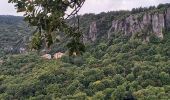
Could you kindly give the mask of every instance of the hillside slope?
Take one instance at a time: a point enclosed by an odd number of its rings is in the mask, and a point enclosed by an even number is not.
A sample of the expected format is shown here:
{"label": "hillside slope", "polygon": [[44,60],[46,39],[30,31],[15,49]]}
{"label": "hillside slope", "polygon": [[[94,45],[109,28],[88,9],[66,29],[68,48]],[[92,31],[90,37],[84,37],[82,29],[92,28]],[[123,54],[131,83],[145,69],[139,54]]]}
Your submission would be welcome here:
{"label": "hillside slope", "polygon": [[[98,15],[88,14],[81,17],[81,22],[83,18],[85,21],[81,23],[81,28],[83,32],[88,34],[92,33],[87,39],[87,41],[91,41],[90,43],[86,43],[86,52],[81,56],[72,56],[64,55],[61,59],[55,60],[45,60],[41,58],[38,54],[34,52],[30,52],[26,54],[12,55],[5,55],[0,59],[4,62],[0,62],[0,99],[5,100],[169,100],[170,96],[170,32],[167,28],[163,33],[163,38],[157,37],[159,36],[153,34],[149,36],[149,41],[144,41],[142,37],[138,36],[132,37],[127,37],[121,32],[114,32],[108,39],[108,31],[112,25],[112,21],[115,16],[121,16],[126,19],[128,17],[122,15],[134,14],[134,15],[153,10],[160,10],[157,8],[149,8],[152,10],[145,9],[140,10],[136,9],[131,12],[127,11],[114,12],[106,13],[102,13]],[[62,50],[66,41],[63,42],[60,47],[54,46],[54,50]],[[94,30],[96,33],[96,29],[93,28],[97,26],[97,31],[96,35],[92,35]],[[93,22],[94,18],[98,18],[96,25]],[[165,4],[163,8],[166,8]],[[92,22],[92,25],[89,23]],[[160,9],[162,9],[162,5]]]}
{"label": "hillside slope", "polygon": [[167,38],[163,40],[157,41],[153,41],[150,43],[144,43],[137,39],[125,40],[124,38],[118,37],[112,40],[106,41],[101,42],[87,47],[88,48],[86,52],[83,56],[75,57],[71,57],[65,56],[60,60],[49,60],[49,61],[41,59],[41,57],[34,53],[30,53],[25,55],[18,55],[8,56],[3,59],[4,63],[0,65],[0,98],[7,100],[15,99],[28,100],[94,100],[157,100],[168,100],[170,97],[170,51],[170,31],[166,36]]}
{"label": "hillside slope", "polygon": [[32,31],[33,33],[33,28],[29,27],[28,24],[27,24],[23,21],[23,17],[12,16],[4,15],[0,15],[0,48],[4,50],[9,53],[12,53],[19,52],[19,48],[26,48],[27,42],[28,44],[29,36],[30,38]]}

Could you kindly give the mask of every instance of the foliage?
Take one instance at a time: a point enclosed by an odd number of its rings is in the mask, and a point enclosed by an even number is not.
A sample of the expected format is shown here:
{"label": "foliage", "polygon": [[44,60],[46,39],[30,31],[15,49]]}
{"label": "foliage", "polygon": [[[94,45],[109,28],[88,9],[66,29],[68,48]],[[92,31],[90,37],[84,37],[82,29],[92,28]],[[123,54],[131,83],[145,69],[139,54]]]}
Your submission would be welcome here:
{"label": "foliage", "polygon": [[33,27],[29,27],[27,23],[23,22],[23,17],[16,16],[2,15],[0,17],[0,46],[1,50],[2,50],[6,53],[18,53],[20,47],[25,47],[23,48],[27,47],[29,40],[29,38],[34,29]]}
{"label": "foliage", "polygon": [[[4,63],[0,64],[0,99],[11,100],[17,99],[26,100],[97,100],[139,100],[168,100],[170,97],[170,50],[170,32],[165,32],[164,38],[158,41],[154,42],[152,41],[147,43],[135,38],[129,38],[123,37],[117,33],[118,35],[108,40],[104,40],[102,36],[99,40],[94,43],[86,45],[87,51],[80,56],[71,56],[67,55],[67,54],[60,59],[56,60],[53,59],[49,60],[45,60],[40,57],[37,53],[31,53],[15,55],[4,55],[2,52]],[[63,50],[64,52],[63,46],[67,41],[62,42],[64,43],[56,45],[57,51]],[[87,17],[88,21],[92,20],[93,14],[88,14],[83,16],[92,16],[88,19]],[[105,13],[101,13],[98,19]],[[84,22],[84,25],[89,23]]]}
{"label": "foliage", "polygon": [[[24,13],[25,21],[27,21],[31,26],[35,26],[37,27],[36,31],[38,32],[40,36],[38,37],[41,42],[45,42],[45,45],[40,45],[40,43],[37,43],[37,39],[33,38],[32,42],[33,46],[30,46],[34,49],[38,49],[48,47],[46,48],[50,48],[54,41],[52,37],[52,34],[62,32],[69,34],[67,35],[72,38],[71,44],[75,42],[75,41],[79,44],[75,46],[71,45],[71,50],[70,48],[70,44],[68,47],[72,55],[74,52],[79,53],[79,51],[82,52],[84,51],[84,46],[80,40],[81,34],[79,30],[74,27],[67,26],[66,19],[73,16],[77,14],[77,13],[85,2],[85,0],[8,0],[9,3],[15,3],[15,6],[17,10],[17,12],[22,12]],[[65,19],[66,12],[68,8],[74,9],[73,10],[73,12]],[[44,46],[46,47],[41,47]]]}
{"label": "foliage", "polygon": [[[165,99],[169,98],[169,93],[170,77],[170,69],[169,71],[170,61],[169,56],[166,52],[162,52],[162,50],[167,50],[169,38],[164,38],[167,40],[162,40],[162,42],[154,43],[148,43],[143,44],[142,41],[134,40],[130,39],[123,43],[119,42],[112,41],[112,45],[107,45],[106,46],[107,42],[99,43],[101,42],[95,44],[95,47],[90,47],[86,53],[79,57],[73,57],[65,56],[60,60],[54,61],[56,60],[44,60],[34,53],[23,55],[19,55],[7,56],[4,58],[5,64],[4,62],[0,68],[1,69],[0,80],[0,98],[5,99],[43,99],[58,99],[60,98],[64,100],[70,99],[81,100],[86,100],[90,99],[95,100],[106,100],[104,99],[110,100],[137,99],[145,100],[156,99]],[[100,49],[106,54],[99,57],[95,55],[97,55]],[[90,51],[94,49],[95,52]],[[84,62],[81,61],[84,59]]]}

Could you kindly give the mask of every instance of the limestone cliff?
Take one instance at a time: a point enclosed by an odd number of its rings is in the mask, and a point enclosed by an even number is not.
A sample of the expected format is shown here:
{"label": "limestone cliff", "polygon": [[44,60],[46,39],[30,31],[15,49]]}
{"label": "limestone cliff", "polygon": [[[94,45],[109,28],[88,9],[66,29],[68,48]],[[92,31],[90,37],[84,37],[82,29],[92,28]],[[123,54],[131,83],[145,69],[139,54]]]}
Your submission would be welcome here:
{"label": "limestone cliff", "polygon": [[166,29],[170,29],[170,8],[166,9],[165,11],[161,12],[156,12],[152,13],[154,12],[146,12],[145,13],[141,15],[143,16],[135,15],[130,15],[127,17],[123,19],[119,20],[114,20],[112,21],[112,25],[108,32],[108,37],[109,39],[111,35],[117,32],[121,32],[122,33],[126,36],[130,36],[134,35],[138,33],[145,34],[153,34],[160,38],[163,38],[163,31]]}
{"label": "limestone cliff", "polygon": [[166,12],[165,20],[166,24],[166,29],[169,30],[170,30],[170,8],[168,8]]}
{"label": "limestone cliff", "polygon": [[93,21],[90,25],[89,32],[86,34],[84,34],[83,39],[84,42],[94,42],[96,39],[97,30],[96,21]]}
{"label": "limestone cliff", "polygon": [[84,32],[83,36],[83,40],[85,43],[89,43],[94,42],[98,39],[102,38],[103,39],[108,39],[112,36],[116,34],[121,34],[122,36],[129,37],[136,37],[141,38],[145,41],[149,41],[149,37],[152,35],[154,35],[161,39],[164,38],[164,34],[165,30],[169,30],[170,32],[170,4],[168,7],[158,8],[148,9],[148,10],[135,13],[133,13],[129,11],[125,11],[121,12],[122,11],[115,12],[103,13],[95,15],[95,14],[88,14],[81,17],[81,28],[82,28]]}

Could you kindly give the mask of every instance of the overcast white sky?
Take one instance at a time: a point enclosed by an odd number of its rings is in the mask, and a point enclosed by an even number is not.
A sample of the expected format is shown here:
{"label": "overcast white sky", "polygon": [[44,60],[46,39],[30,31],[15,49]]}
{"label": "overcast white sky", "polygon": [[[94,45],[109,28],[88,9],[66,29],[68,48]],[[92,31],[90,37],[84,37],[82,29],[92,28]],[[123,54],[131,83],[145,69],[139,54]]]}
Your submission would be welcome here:
{"label": "overcast white sky", "polygon": [[[127,9],[129,10],[133,8],[142,7],[140,6],[145,7],[147,7],[151,5],[157,5],[161,3],[170,3],[170,0],[86,0],[85,4],[84,5],[80,11],[79,14],[90,13],[97,13],[110,11],[117,10],[127,10]],[[13,5],[12,4],[8,4],[8,0],[1,0],[0,5],[0,15],[22,15],[17,13],[16,12],[16,11]]]}

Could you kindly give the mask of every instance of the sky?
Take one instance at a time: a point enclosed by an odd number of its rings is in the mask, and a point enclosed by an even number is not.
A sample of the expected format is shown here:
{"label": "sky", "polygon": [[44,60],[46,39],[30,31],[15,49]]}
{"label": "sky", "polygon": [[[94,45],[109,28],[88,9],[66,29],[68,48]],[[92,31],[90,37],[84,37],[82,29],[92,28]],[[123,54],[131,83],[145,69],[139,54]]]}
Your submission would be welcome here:
{"label": "sky", "polygon": [[[91,13],[95,13],[97,14],[101,12],[115,11],[120,10],[131,10],[133,8],[142,7],[146,7],[160,4],[161,3],[170,3],[170,0],[86,0],[85,4],[83,6],[79,12],[79,14]],[[20,13],[16,13],[16,9],[15,9],[13,4],[9,4],[8,1],[9,0],[2,0],[0,3],[0,15],[14,15],[19,16],[23,15]]]}

